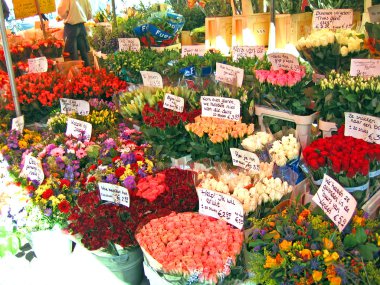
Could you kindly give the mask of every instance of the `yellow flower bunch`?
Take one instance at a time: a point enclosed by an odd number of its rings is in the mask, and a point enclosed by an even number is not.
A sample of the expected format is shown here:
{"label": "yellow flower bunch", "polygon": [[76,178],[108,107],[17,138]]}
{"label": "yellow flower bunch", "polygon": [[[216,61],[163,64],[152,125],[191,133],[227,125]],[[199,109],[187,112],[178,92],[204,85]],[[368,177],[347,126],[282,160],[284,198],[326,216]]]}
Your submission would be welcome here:
{"label": "yellow flower bunch", "polygon": [[254,128],[253,124],[248,125],[239,121],[235,121],[220,119],[219,118],[205,117],[199,116],[195,118],[195,122],[189,124],[185,126],[186,130],[193,133],[199,137],[203,137],[206,133],[210,140],[214,144],[229,140],[230,138],[241,139],[248,135],[253,134]]}
{"label": "yellow flower bunch", "polygon": [[85,121],[92,124],[93,125],[103,125],[110,126],[114,124],[115,124],[117,118],[115,112],[108,109],[104,109],[102,110],[95,110],[91,111],[91,113],[85,117]]}

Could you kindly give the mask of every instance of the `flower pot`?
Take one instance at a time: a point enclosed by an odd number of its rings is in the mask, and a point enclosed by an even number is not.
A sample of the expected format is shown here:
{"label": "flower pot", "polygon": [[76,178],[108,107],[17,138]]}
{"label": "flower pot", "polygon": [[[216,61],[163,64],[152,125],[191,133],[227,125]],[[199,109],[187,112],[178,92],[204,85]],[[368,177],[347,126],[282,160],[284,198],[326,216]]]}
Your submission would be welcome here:
{"label": "flower pot", "polygon": [[113,272],[115,276],[127,284],[132,285],[140,285],[141,281],[143,277],[143,255],[140,247],[136,247],[124,251],[121,255],[117,256],[109,255],[97,252],[93,252],[94,256],[104,265],[111,271]]}
{"label": "flower pot", "polygon": [[181,34],[181,42],[182,46],[187,45],[192,45],[192,40],[190,35],[190,31],[182,31]]}

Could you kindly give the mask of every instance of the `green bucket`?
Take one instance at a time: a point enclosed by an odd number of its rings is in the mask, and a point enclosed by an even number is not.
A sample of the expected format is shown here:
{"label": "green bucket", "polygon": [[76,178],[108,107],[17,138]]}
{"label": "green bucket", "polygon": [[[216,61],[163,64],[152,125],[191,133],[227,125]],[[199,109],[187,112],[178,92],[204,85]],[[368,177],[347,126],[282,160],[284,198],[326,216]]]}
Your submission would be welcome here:
{"label": "green bucket", "polygon": [[144,275],[143,266],[143,254],[139,246],[125,251],[121,255],[117,256],[101,256],[94,253],[97,259],[111,271],[117,278],[130,285],[140,285]]}

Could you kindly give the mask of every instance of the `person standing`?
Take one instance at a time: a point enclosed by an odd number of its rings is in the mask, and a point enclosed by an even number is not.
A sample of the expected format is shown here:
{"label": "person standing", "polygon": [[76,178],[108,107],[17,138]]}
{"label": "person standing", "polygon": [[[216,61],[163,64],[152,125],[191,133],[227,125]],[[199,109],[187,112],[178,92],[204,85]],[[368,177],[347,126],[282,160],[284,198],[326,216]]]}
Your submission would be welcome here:
{"label": "person standing", "polygon": [[90,64],[88,53],[90,49],[89,44],[87,38],[87,34],[84,23],[88,20],[92,19],[92,12],[91,5],[88,0],[61,0],[58,7],[57,11],[60,18],[64,20],[64,30],[65,48],[65,52],[69,52],[71,60],[78,60],[78,50],[79,50],[81,57],[84,62],[85,66],[89,66]]}

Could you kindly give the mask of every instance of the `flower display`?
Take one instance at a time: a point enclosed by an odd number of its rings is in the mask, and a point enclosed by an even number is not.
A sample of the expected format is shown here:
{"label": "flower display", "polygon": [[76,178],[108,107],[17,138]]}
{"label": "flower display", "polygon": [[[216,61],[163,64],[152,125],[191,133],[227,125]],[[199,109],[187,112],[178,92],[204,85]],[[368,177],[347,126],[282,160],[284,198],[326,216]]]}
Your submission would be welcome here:
{"label": "flower display", "polygon": [[365,24],[365,28],[368,35],[368,37],[365,41],[365,45],[368,49],[370,53],[374,58],[378,58],[380,55],[380,43],[379,45],[380,37],[380,26],[378,23],[374,23],[366,22]]}
{"label": "flower display", "polygon": [[[278,214],[271,215],[263,219],[253,219],[253,227],[248,238],[248,248],[250,259],[248,270],[254,273],[251,281],[265,285],[268,281],[272,284],[363,284],[369,280],[376,278],[374,272],[369,273],[363,270],[367,263],[372,265],[377,263],[374,259],[378,251],[376,232],[378,225],[365,219],[361,213],[357,213],[342,234],[337,233],[335,226],[323,216],[314,214],[307,209],[291,207]],[[360,255],[364,251],[368,251],[365,258]]]}
{"label": "flower display", "polygon": [[197,213],[174,213],[157,219],[153,219],[148,223],[142,227],[140,231],[136,234],[136,238],[144,251],[160,264],[160,271],[166,273],[170,273],[188,278],[196,271],[200,272],[198,278],[200,282],[216,284],[218,280],[218,276],[222,271],[227,259],[231,259],[233,265],[236,261],[236,257],[241,251],[243,240],[243,235],[241,231],[230,226],[224,221],[201,215]]}
{"label": "flower display", "polygon": [[333,31],[325,29],[314,30],[307,38],[302,37],[297,43],[297,49],[301,54],[313,67],[319,74],[326,74],[333,70],[340,71],[349,71],[350,68],[351,58],[364,58],[368,57],[368,51],[364,47],[364,34],[351,30],[339,30]]}
{"label": "flower display", "polygon": [[289,134],[288,136],[284,136],[279,140],[274,141],[270,149],[269,148],[269,153],[273,161],[279,166],[284,166],[289,162],[298,158],[300,154],[300,148],[301,148],[300,144],[293,134]]}
{"label": "flower display", "polygon": [[32,54],[36,57],[40,57],[44,56],[47,58],[58,58],[62,56],[63,49],[64,45],[64,41],[53,38],[49,38],[45,39],[42,39],[38,40],[31,46],[32,50]]}
{"label": "flower display", "polygon": [[254,129],[254,125],[242,123],[239,121],[233,121],[210,117],[205,117],[199,116],[195,118],[195,122],[186,125],[185,127],[193,140],[191,143],[192,149],[191,153],[193,160],[197,160],[201,158],[210,157],[217,161],[231,161],[230,148],[237,148],[242,140],[247,136],[252,134]]}
{"label": "flower display", "polygon": [[362,76],[350,76],[349,72],[340,73],[332,71],[327,77],[314,86],[314,91],[313,98],[315,101],[315,109],[320,112],[320,116],[324,121],[334,122],[339,126],[344,123],[344,112],[348,111],[375,116],[380,116],[380,110],[378,100],[378,95],[380,91],[380,82],[379,78],[375,77],[366,78]]}
{"label": "flower display", "polygon": [[267,149],[269,144],[274,141],[274,138],[272,134],[264,132],[258,132],[254,134],[250,136],[249,136],[242,141],[241,145],[245,150],[256,153],[262,160],[266,160],[268,155],[267,154]]}

